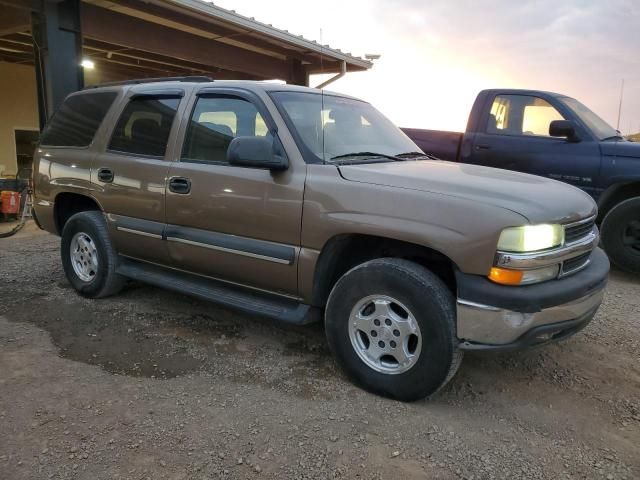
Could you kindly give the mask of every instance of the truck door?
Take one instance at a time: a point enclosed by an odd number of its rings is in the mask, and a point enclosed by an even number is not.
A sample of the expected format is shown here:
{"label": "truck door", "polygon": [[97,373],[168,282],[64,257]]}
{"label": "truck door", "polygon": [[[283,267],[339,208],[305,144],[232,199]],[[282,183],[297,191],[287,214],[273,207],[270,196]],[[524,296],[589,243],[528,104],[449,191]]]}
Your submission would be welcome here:
{"label": "truck door", "polygon": [[567,182],[595,195],[600,167],[600,151],[597,143],[586,138],[579,142],[570,142],[563,138],[549,137],[549,125],[551,121],[565,119],[562,106],[553,106],[547,99],[531,95],[497,94],[483,114],[486,120],[485,127],[475,135],[470,156],[461,159],[464,162],[529,173]]}
{"label": "truck door", "polygon": [[166,212],[167,216],[167,243],[173,265],[183,270],[252,287],[297,296],[297,265],[299,248],[304,185],[306,168],[291,161],[288,170],[275,172],[265,169],[231,166],[226,161],[227,148],[235,136],[272,136],[279,145],[278,135],[271,116],[261,99],[246,90],[208,87],[198,93],[192,101],[191,112],[181,128],[182,147],[169,171]]}
{"label": "truck door", "polygon": [[169,261],[166,243],[162,238],[165,221],[165,183],[170,163],[166,158],[167,145],[172,134],[172,127],[180,106],[183,92],[178,89],[152,94],[129,94],[113,128],[106,140],[106,151],[98,155],[92,163],[92,182],[96,190],[96,195],[107,216],[111,237],[116,243],[118,252],[125,256],[166,265]]}

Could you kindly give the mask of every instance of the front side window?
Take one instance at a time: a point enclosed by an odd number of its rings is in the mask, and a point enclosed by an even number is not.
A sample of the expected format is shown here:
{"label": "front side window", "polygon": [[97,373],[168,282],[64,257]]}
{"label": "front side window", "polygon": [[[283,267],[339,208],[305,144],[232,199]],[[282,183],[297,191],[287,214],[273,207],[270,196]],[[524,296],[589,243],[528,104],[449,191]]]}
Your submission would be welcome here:
{"label": "front side window", "polygon": [[239,97],[228,95],[217,95],[213,96],[205,96],[198,98],[187,129],[181,158],[186,161],[193,161],[219,163],[227,163],[227,150],[234,137],[241,136],[264,136],[271,135],[262,116],[254,104],[247,100]]}
{"label": "front side window", "polygon": [[[419,151],[418,147],[403,133],[371,105],[363,101],[332,95],[325,95],[317,93],[309,93],[280,91],[271,95],[288,118],[300,140],[312,157],[311,161],[318,163],[323,162],[332,163],[345,161],[346,156],[353,154],[375,153],[392,156]],[[367,159],[364,155],[351,157],[369,161],[381,161],[382,157],[371,156]]]}
{"label": "front side window", "polygon": [[552,121],[565,119],[551,104],[539,97],[523,95],[497,95],[492,105],[487,125],[487,132],[495,134],[516,135],[549,137],[549,126]]}
{"label": "front side window", "polygon": [[158,157],[164,157],[171,128],[181,98],[165,98],[141,96],[132,98],[123,111],[117,123],[109,146],[109,150],[131,154]]}
{"label": "front side window", "polygon": [[99,127],[117,95],[117,92],[96,92],[94,93],[83,93],[68,97],[48,123],[42,134],[41,145],[46,146],[75,147],[86,147],[90,145]]}

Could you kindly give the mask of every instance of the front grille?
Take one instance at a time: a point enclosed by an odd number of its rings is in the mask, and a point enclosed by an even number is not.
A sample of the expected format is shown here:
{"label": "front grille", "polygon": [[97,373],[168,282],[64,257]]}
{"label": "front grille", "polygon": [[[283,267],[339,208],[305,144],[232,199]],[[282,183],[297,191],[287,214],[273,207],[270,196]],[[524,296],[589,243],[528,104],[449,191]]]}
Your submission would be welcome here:
{"label": "front grille", "polygon": [[573,258],[564,261],[562,265],[561,276],[565,276],[570,274],[576,272],[584,267],[588,264],[591,253],[592,252],[588,252]]}
{"label": "front grille", "polygon": [[565,227],[565,243],[569,244],[579,240],[586,236],[593,230],[595,223],[595,217],[594,217]]}

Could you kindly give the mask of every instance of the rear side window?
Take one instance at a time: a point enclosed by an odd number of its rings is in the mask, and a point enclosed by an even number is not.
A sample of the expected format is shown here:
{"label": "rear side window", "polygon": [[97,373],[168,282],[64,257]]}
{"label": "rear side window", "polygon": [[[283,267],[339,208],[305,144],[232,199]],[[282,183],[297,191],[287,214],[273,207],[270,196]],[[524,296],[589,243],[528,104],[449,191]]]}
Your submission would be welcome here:
{"label": "rear side window", "polygon": [[164,157],[171,128],[180,101],[179,97],[172,98],[143,96],[131,99],[118,120],[109,146],[109,150],[139,155],[159,157]]}
{"label": "rear side window", "polygon": [[75,95],[67,98],[48,123],[43,132],[40,145],[49,146],[76,147],[86,147],[90,145],[98,128],[117,95],[117,92],[97,92]]}

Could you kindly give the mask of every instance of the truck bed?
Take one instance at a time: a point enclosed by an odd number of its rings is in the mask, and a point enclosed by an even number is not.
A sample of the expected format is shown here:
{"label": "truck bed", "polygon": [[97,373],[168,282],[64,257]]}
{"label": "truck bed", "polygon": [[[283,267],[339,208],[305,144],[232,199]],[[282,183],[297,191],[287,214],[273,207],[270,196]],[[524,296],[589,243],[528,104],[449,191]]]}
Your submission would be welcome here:
{"label": "truck bed", "polygon": [[408,128],[401,128],[402,131],[421,148],[424,152],[435,156],[444,160],[457,161],[461,142],[463,137],[463,133],[422,129]]}

